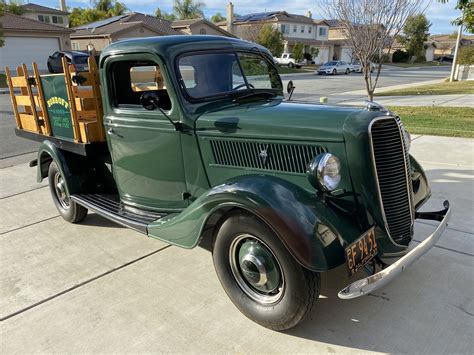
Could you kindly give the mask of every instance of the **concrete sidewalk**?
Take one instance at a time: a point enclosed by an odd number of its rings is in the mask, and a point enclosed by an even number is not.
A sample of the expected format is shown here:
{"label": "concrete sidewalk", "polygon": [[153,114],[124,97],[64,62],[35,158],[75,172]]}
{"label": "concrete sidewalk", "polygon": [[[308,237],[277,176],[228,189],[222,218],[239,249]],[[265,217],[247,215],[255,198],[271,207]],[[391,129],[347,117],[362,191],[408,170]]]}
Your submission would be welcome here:
{"label": "concrete sidewalk", "polygon": [[[439,210],[444,199],[449,199],[453,207],[453,215],[448,228],[435,247],[389,285],[368,296],[350,300],[339,300],[336,293],[349,282],[344,266],[323,274],[321,295],[310,317],[302,324],[288,332],[274,332],[261,327],[245,318],[233,305],[221,287],[213,269],[210,246],[206,244],[191,251],[170,246],[114,224],[91,212],[82,224],[68,224],[59,217],[49,196],[48,187],[35,184],[35,170],[24,164],[0,169],[0,321],[0,353],[130,353],[150,352],[237,353],[386,353],[471,354],[474,347],[474,222],[472,218],[474,211],[474,139],[413,136],[412,153],[424,167],[431,181],[433,195],[423,210]],[[421,221],[415,224],[415,245],[433,231],[435,223]]]}

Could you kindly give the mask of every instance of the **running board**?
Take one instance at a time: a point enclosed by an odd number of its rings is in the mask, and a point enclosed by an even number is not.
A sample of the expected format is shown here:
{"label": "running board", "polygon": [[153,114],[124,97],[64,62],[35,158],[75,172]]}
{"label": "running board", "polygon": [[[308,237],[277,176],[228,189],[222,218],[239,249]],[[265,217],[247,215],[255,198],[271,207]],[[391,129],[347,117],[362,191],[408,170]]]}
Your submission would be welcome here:
{"label": "running board", "polygon": [[124,226],[135,230],[144,234],[147,234],[147,225],[156,220],[166,216],[166,213],[160,213],[149,211],[145,211],[127,206],[121,203],[118,195],[94,194],[79,194],[71,196],[71,199],[78,204],[101,215],[106,218]]}

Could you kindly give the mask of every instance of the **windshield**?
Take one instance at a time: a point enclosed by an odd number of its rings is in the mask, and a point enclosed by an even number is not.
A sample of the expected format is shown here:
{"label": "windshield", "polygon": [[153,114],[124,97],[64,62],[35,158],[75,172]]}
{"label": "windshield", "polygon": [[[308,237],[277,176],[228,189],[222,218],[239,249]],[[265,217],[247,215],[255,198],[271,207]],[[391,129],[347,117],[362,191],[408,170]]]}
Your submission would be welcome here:
{"label": "windshield", "polygon": [[73,59],[74,57],[74,62],[77,64],[87,64],[88,60],[88,56],[74,56]]}
{"label": "windshield", "polygon": [[335,61],[330,61],[332,62],[327,62],[323,65],[326,66],[334,66],[338,63]]}
{"label": "windshield", "polygon": [[232,52],[213,53],[193,54],[185,55],[179,58],[178,63],[179,73],[181,77],[181,82],[188,95],[194,99],[202,99],[214,96],[231,94],[254,89],[275,90],[275,94],[282,94],[282,88],[281,82],[275,67],[268,62],[261,54],[241,52],[236,53]]}

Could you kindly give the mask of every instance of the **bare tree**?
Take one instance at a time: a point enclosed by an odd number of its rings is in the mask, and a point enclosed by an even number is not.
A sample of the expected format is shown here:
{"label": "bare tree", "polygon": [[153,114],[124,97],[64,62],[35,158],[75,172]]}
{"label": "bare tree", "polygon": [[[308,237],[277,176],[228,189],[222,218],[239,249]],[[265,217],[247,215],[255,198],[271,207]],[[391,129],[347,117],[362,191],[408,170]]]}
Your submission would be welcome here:
{"label": "bare tree", "polygon": [[[353,47],[353,55],[360,61],[363,71],[368,99],[372,102],[384,59],[384,51],[390,53],[394,38],[401,32],[408,17],[416,14],[423,13],[427,6],[424,0],[320,0],[319,4],[322,12],[327,18],[339,20],[341,29],[347,40],[347,43]],[[379,58],[378,66],[373,78],[371,71],[371,61],[375,57]]]}

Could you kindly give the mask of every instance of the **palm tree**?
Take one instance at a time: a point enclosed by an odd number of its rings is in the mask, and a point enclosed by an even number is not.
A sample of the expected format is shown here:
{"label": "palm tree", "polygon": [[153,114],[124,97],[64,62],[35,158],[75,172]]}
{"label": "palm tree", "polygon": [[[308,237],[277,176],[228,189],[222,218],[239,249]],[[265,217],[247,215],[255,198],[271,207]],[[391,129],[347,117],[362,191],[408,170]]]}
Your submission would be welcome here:
{"label": "palm tree", "polygon": [[202,8],[206,5],[202,2],[191,0],[175,0],[174,2],[173,11],[180,20],[187,19],[191,19],[200,17],[204,17]]}

